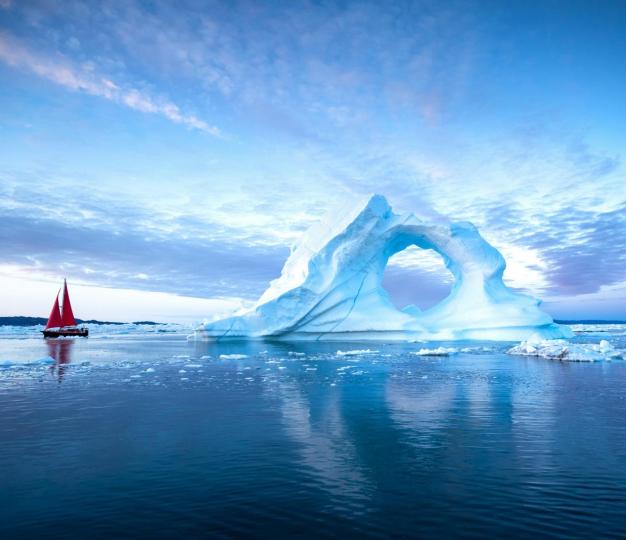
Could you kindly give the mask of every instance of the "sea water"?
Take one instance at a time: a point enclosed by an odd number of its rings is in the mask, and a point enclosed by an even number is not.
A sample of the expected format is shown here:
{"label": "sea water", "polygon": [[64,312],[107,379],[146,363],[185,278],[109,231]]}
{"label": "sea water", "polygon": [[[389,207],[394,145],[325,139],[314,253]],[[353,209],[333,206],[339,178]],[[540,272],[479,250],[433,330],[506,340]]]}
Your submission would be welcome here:
{"label": "sea water", "polygon": [[[626,535],[626,361],[620,360],[577,363],[505,354],[513,343],[287,343],[263,341],[216,343],[188,343],[184,327],[95,328],[88,339],[43,340],[35,329],[4,329],[0,342],[0,538],[246,538],[531,537],[564,538],[617,537]],[[626,326],[582,327],[573,342],[590,344],[605,339],[620,351],[626,348]]]}

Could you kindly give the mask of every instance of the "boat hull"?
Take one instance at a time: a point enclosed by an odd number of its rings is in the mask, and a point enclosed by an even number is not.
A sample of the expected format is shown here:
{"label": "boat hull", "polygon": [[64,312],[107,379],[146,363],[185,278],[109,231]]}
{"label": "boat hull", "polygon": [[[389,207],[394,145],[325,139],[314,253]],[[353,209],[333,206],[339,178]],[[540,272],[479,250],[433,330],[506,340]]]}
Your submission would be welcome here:
{"label": "boat hull", "polygon": [[66,337],[88,337],[88,328],[60,328],[56,329],[42,330],[43,336],[47,338]]}

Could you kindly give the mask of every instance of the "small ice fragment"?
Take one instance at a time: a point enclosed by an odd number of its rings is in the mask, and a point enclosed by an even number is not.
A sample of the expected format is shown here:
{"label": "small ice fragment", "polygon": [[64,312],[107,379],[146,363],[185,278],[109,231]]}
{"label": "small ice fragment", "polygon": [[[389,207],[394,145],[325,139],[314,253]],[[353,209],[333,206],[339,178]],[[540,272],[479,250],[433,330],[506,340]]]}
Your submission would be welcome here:
{"label": "small ice fragment", "polygon": [[435,349],[429,349],[423,348],[418,351],[415,351],[410,354],[421,356],[448,356],[457,353],[458,349],[452,348],[439,347]]}
{"label": "small ice fragment", "polygon": [[155,369],[151,367],[145,370],[146,373],[151,373],[155,372]]}
{"label": "small ice fragment", "polygon": [[370,354],[375,354],[379,352],[378,350],[362,349],[364,350],[352,350],[344,351],[338,350],[336,353],[337,356],[352,356]]}
{"label": "small ice fragment", "polygon": [[221,359],[229,359],[233,360],[240,359],[248,358],[248,355],[242,354],[222,354],[218,357]]}

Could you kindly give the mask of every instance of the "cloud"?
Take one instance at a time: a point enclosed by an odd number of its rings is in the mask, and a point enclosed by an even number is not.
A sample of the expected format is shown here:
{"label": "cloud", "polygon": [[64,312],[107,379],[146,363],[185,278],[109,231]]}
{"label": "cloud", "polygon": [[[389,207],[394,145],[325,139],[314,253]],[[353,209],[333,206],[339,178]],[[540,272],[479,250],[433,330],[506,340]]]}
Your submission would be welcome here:
{"label": "cloud", "polygon": [[58,54],[51,56],[41,55],[33,52],[7,33],[0,33],[0,59],[11,66],[29,70],[39,76],[59,85],[74,91],[78,91],[109,100],[137,111],[159,115],[175,123],[180,124],[217,136],[221,134],[218,128],[193,115],[184,114],[177,105],[165,99],[156,99],[136,89],[130,88],[124,88],[107,78],[98,75],[93,70],[75,65],[66,58]]}
{"label": "cloud", "polygon": [[260,295],[270,280],[276,278],[288,253],[287,248],[214,240],[184,239],[177,235],[155,236],[140,230],[112,231],[107,229],[73,225],[50,219],[1,215],[0,220],[0,244],[3,248],[0,258],[0,264],[21,267],[23,275],[31,273],[56,277],[71,275],[74,280],[108,286],[133,288],[141,290],[161,291],[196,297],[215,297],[236,296],[253,299]]}
{"label": "cloud", "polygon": [[447,297],[451,290],[452,281],[448,272],[443,265],[439,272],[430,272],[418,267],[403,267],[388,265],[385,271],[382,284],[396,307],[402,308],[408,305],[415,305],[424,310],[434,306]]}
{"label": "cloud", "polygon": [[521,243],[539,248],[546,265],[546,277],[549,283],[549,292],[566,295],[594,293],[605,287],[626,281],[626,204],[614,211],[602,213],[568,210],[550,216],[550,227],[545,231],[528,235],[521,239]]}
{"label": "cloud", "polygon": [[168,292],[197,297],[215,297],[236,296],[253,300],[261,294],[270,280],[277,277],[289,252],[287,246],[250,227],[234,227],[215,220],[214,216],[191,211],[172,212],[172,207],[159,207],[132,200],[118,194],[114,195],[90,186],[58,181],[48,173],[48,182],[36,174],[16,178],[5,173],[0,176],[0,265],[18,266],[23,275],[42,276],[57,279],[65,274],[89,284]]}

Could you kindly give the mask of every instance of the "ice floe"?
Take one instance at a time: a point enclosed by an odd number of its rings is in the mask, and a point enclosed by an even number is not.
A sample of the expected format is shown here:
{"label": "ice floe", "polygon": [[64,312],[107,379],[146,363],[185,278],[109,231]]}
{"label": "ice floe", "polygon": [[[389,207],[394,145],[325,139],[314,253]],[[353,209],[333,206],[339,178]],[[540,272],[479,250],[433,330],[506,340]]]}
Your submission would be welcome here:
{"label": "ice floe", "polygon": [[379,352],[378,350],[362,349],[360,350],[351,350],[345,351],[337,350],[336,355],[339,356],[357,356],[362,355],[375,354]]}
{"label": "ice floe", "polygon": [[620,359],[624,357],[624,352],[617,349],[606,340],[602,340],[598,343],[571,343],[565,340],[541,340],[531,339],[522,342],[508,350],[508,354],[515,355],[529,356],[560,360],[564,361],[587,362],[591,362],[601,360],[607,360]]}
{"label": "ice floe", "polygon": [[52,357],[49,356],[41,358],[32,360],[0,360],[0,368],[9,368],[23,366],[50,365],[56,362]]}
{"label": "ice floe", "polygon": [[418,351],[414,351],[410,354],[421,356],[449,356],[458,353],[458,349],[454,348],[439,347],[430,349],[426,348],[423,348]]}

